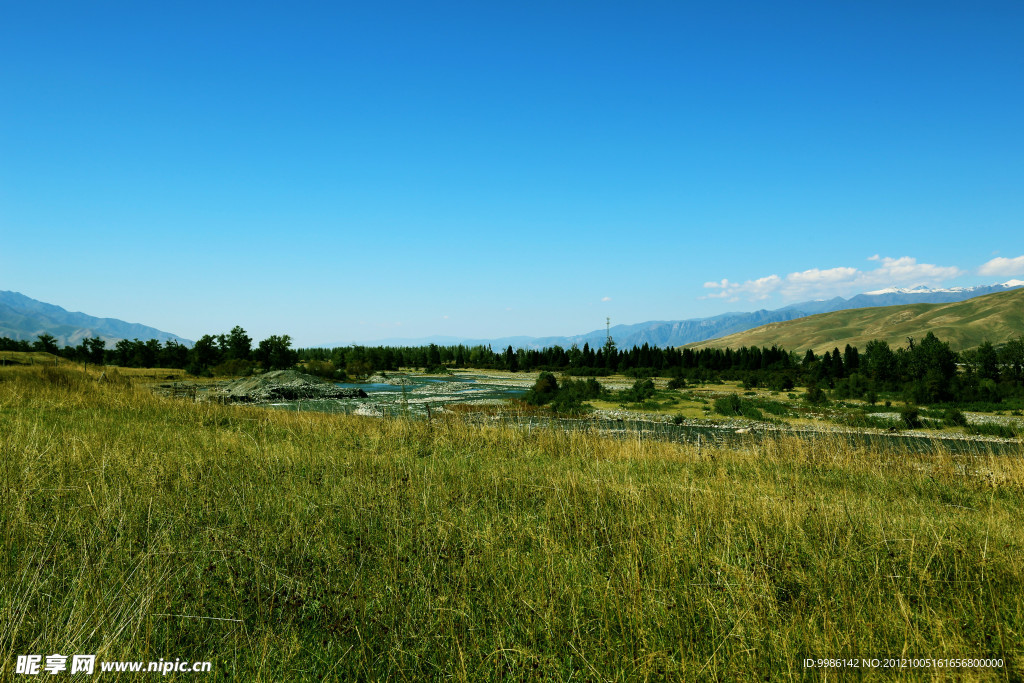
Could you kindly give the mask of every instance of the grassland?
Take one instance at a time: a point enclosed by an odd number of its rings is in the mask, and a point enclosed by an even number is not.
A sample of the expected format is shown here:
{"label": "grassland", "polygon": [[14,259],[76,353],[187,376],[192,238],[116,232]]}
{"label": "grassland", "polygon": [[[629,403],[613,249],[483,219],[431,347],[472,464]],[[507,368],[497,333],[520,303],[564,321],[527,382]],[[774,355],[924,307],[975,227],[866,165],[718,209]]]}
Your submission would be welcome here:
{"label": "grassland", "polygon": [[1024,624],[1024,460],[1021,455],[972,458],[857,449],[826,436],[813,444],[784,437],[730,450],[605,437],[588,432],[469,425],[456,418],[426,422],[287,412],[176,401],[139,390],[129,381],[103,382],[77,371],[35,366],[0,370],[0,529],[4,550],[0,573],[0,680],[11,680],[17,654],[93,653],[101,660],[209,659],[215,668],[201,680],[768,680],[823,677],[802,665],[804,657],[1002,657],[1003,669],[864,671],[866,679],[1023,680]]}
{"label": "grassland", "polygon": [[846,344],[864,349],[868,341],[881,338],[894,347],[904,346],[909,335],[921,340],[929,330],[956,350],[972,348],[987,340],[997,344],[1024,334],[1024,289],[1018,289],[947,304],[922,304],[856,309],[820,314],[784,322],[775,323],[720,338],[687,345],[693,347],[732,348],[777,345],[785,349],[803,351],[809,348],[821,354],[834,348],[844,349]]}

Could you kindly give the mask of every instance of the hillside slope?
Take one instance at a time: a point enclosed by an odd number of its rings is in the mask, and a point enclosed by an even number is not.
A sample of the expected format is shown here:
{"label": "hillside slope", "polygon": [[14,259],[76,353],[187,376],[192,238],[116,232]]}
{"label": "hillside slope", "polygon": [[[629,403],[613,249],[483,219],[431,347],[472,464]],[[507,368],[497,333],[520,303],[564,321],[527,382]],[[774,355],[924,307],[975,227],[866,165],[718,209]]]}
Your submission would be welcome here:
{"label": "hillside slope", "polygon": [[49,334],[55,337],[59,346],[76,346],[86,337],[100,337],[110,346],[122,339],[158,340],[164,342],[171,340],[191,346],[192,342],[176,335],[143,325],[110,318],[100,318],[77,312],[70,312],[60,307],[33,299],[17,292],[0,291],[0,336],[16,340],[34,341],[42,334]]}
{"label": "hillside slope", "polygon": [[746,346],[778,346],[790,350],[801,351],[810,348],[819,353],[851,345],[863,349],[869,340],[884,339],[892,346],[904,346],[908,337],[921,339],[930,331],[957,350],[975,347],[986,340],[999,344],[1024,333],[1024,288],[947,304],[918,304],[847,310],[820,314],[785,322],[773,323],[739,333],[688,345],[692,347],[735,348]]}

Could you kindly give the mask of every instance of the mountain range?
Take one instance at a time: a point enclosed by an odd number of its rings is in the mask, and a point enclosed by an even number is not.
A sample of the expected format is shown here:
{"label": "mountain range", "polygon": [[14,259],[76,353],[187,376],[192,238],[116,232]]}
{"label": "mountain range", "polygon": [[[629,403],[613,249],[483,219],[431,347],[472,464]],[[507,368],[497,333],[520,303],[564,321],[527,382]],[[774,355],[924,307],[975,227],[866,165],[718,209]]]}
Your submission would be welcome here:
{"label": "mountain range", "polygon": [[70,312],[58,306],[42,302],[13,291],[0,291],[0,336],[16,340],[34,341],[42,334],[49,334],[56,338],[58,346],[77,346],[84,338],[99,337],[110,346],[122,339],[158,340],[164,342],[171,340],[190,346],[193,342],[176,335],[147,326],[111,318],[100,318],[77,312]]}
{"label": "mountain range", "polygon": [[[609,332],[619,348],[647,345],[659,347],[678,346],[723,337],[773,323],[784,322],[818,314],[853,309],[929,303],[951,303],[999,292],[1024,287],[1024,281],[1012,280],[1005,283],[972,287],[885,289],[859,294],[849,298],[835,297],[831,299],[806,301],[773,310],[760,310],[752,312],[730,312],[711,317],[669,321],[651,321],[635,324],[611,326],[610,330],[598,329],[581,335],[538,337],[518,336],[493,339],[470,339],[458,337],[437,336],[415,339],[384,339],[362,344],[368,346],[416,346],[434,343],[440,345],[491,345],[493,349],[506,347],[536,349],[557,345],[567,348],[576,345],[602,346]],[[344,346],[348,344],[339,343],[324,346]]]}
{"label": "mountain range", "polygon": [[[383,339],[361,344],[368,346],[415,346],[433,343],[441,345],[491,345],[493,349],[507,347],[537,349],[558,345],[566,348],[588,344],[593,347],[604,345],[608,331],[620,348],[647,345],[659,347],[678,346],[720,338],[767,325],[799,319],[818,314],[855,309],[914,304],[952,303],[990,294],[1024,287],[1024,281],[1012,280],[1005,283],[972,287],[933,289],[922,287],[903,289],[890,288],[859,294],[848,299],[840,297],[802,302],[777,309],[726,313],[710,317],[680,320],[652,321],[611,327],[609,331],[598,329],[580,335],[538,337],[518,336],[487,339],[441,336],[412,339]],[[122,339],[155,339],[165,342],[171,340],[191,346],[193,341],[147,326],[110,318],[100,318],[77,312],[70,312],[58,306],[33,299],[17,292],[0,291],[0,335],[17,340],[35,341],[40,334],[51,334],[61,346],[76,346],[86,337],[99,337],[111,345]],[[348,342],[321,345],[327,347],[347,346]]]}

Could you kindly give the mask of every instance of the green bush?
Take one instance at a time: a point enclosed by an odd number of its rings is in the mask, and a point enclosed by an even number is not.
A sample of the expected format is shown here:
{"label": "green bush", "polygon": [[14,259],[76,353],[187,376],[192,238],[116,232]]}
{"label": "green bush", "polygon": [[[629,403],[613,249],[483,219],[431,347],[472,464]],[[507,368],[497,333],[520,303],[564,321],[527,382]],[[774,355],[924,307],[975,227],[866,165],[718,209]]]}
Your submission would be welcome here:
{"label": "green bush", "polygon": [[681,377],[677,377],[670,380],[668,384],[668,388],[673,390],[686,388],[687,384],[685,378]]}
{"label": "green bush", "polygon": [[819,386],[810,386],[804,398],[805,401],[813,405],[823,405],[828,403],[828,399],[824,391]]}
{"label": "green bush", "polygon": [[632,403],[641,403],[648,399],[653,397],[655,393],[655,389],[653,381],[649,379],[637,379],[631,389],[624,391],[620,393],[620,401]]}
{"label": "green bush", "polygon": [[865,420],[865,426],[888,430],[893,431],[901,428],[905,425],[900,421],[875,417],[868,415]]}
{"label": "green bush", "polygon": [[790,412],[787,406],[779,402],[762,398],[749,400],[749,403],[762,411],[773,415],[780,416],[786,415]]}
{"label": "green bush", "polygon": [[942,415],[942,420],[945,425],[952,427],[966,427],[968,423],[964,414],[959,410],[955,408],[947,408]]}
{"label": "green bush", "polygon": [[719,414],[726,416],[734,416],[740,414],[742,410],[742,400],[734,393],[724,397],[718,398],[714,400],[714,411]]}
{"label": "green bush", "polygon": [[1019,434],[1017,430],[1008,425],[988,423],[982,424],[971,424],[966,427],[967,432],[974,435],[993,436],[1003,438],[1017,438]]}
{"label": "green bush", "polygon": [[920,417],[918,409],[910,406],[907,406],[900,410],[900,417],[905,427],[909,429],[917,429],[923,427]]}
{"label": "green bush", "polygon": [[525,394],[523,398],[527,403],[537,406],[543,405],[552,402],[560,390],[555,376],[549,372],[541,372],[533,387]]}
{"label": "green bush", "polygon": [[745,417],[755,420],[762,421],[765,419],[763,415],[758,408],[748,402],[743,402],[741,406],[741,414]]}
{"label": "green bush", "polygon": [[532,388],[524,395],[523,400],[532,405],[539,406],[549,404],[556,413],[578,413],[584,411],[583,400],[599,397],[607,393],[604,387],[593,377],[583,380],[563,379],[561,386],[551,372],[542,372]]}

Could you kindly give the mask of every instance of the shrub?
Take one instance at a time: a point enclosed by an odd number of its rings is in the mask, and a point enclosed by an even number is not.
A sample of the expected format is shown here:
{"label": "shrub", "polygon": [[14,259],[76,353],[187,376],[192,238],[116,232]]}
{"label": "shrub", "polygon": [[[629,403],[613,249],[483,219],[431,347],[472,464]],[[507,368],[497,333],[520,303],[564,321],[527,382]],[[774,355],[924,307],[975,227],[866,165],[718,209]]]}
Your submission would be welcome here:
{"label": "shrub", "polygon": [[749,403],[764,412],[779,416],[784,416],[790,412],[787,406],[779,402],[767,399],[761,398],[749,400]]}
{"label": "shrub", "polygon": [[561,414],[578,414],[583,412],[587,409],[581,402],[578,396],[574,394],[562,391],[557,394],[550,404],[552,411]]}
{"label": "shrub", "polygon": [[687,383],[684,377],[677,377],[670,380],[668,384],[668,388],[673,390],[678,389],[682,389],[687,387]]}
{"label": "shrub", "polygon": [[942,420],[945,425],[953,427],[966,427],[968,423],[966,418],[960,410],[952,407],[945,410],[942,416]]}
{"label": "shrub", "polygon": [[533,387],[523,396],[524,400],[529,404],[538,406],[551,402],[559,392],[559,387],[555,376],[549,372],[541,372]]}
{"label": "shrub", "polygon": [[532,388],[524,395],[523,400],[532,405],[537,406],[549,404],[554,411],[560,413],[579,413],[585,409],[581,402],[587,399],[600,397],[606,393],[605,388],[593,377],[583,380],[563,379],[561,386],[551,372],[542,372]]}
{"label": "shrub", "polygon": [[775,391],[792,391],[795,387],[795,383],[792,377],[785,375],[773,375],[769,381],[769,388]]}
{"label": "shrub", "polygon": [[828,399],[824,391],[819,386],[810,386],[804,398],[807,402],[813,405],[822,405],[828,403]]}
{"label": "shrub", "polygon": [[[211,371],[214,376],[248,376],[252,374],[256,364],[248,360],[236,359],[230,359],[212,368]],[[318,374],[318,373],[310,371],[307,364],[306,371],[310,374]],[[311,361],[311,363],[317,363],[317,361]],[[327,375],[318,375],[322,377]],[[327,365],[331,365],[328,361]]]}
{"label": "shrub", "polygon": [[976,435],[993,436],[1004,438],[1016,438],[1018,435],[1017,430],[1010,426],[1006,425],[990,423],[985,423],[981,424],[969,424],[966,429],[968,433]]}
{"label": "shrub", "polygon": [[584,380],[563,379],[559,392],[574,395],[581,399],[599,398],[607,393],[606,389],[594,377],[590,377]]}
{"label": "shrub", "polygon": [[741,413],[742,407],[742,401],[736,394],[731,394],[725,397],[715,399],[714,404],[714,411],[719,414],[726,416],[734,416]]}
{"label": "shrub", "polygon": [[[873,427],[886,430],[898,430],[904,426],[902,422],[890,419],[885,419],[868,415],[865,419],[865,426],[869,427]],[[858,425],[850,425],[854,427]]]}
{"label": "shrub", "polygon": [[620,399],[624,402],[640,403],[654,396],[655,392],[655,388],[652,380],[648,379],[637,379],[633,386],[630,390],[624,391],[620,394]]}
{"label": "shrub", "polygon": [[764,416],[757,407],[748,402],[742,402],[741,407],[741,415],[750,419],[761,421],[765,419]]}
{"label": "shrub", "polygon": [[900,410],[900,418],[907,429],[917,429],[923,427],[920,417],[918,409],[910,406],[907,406]]}

